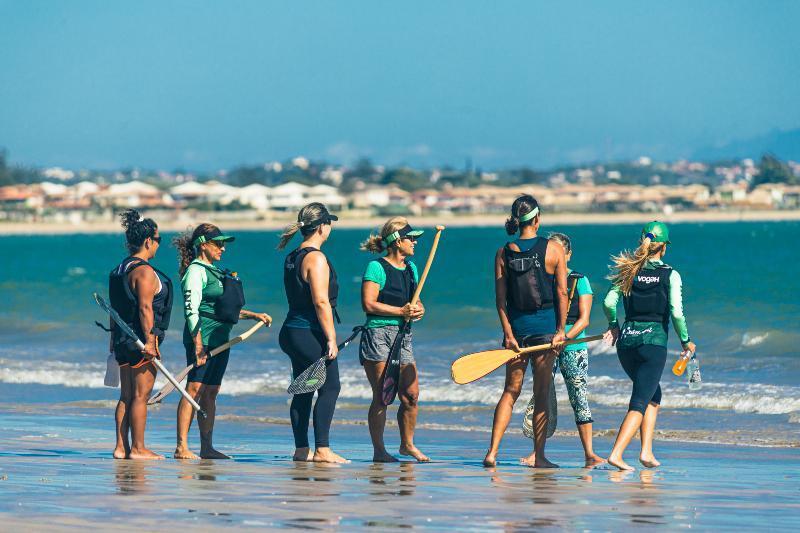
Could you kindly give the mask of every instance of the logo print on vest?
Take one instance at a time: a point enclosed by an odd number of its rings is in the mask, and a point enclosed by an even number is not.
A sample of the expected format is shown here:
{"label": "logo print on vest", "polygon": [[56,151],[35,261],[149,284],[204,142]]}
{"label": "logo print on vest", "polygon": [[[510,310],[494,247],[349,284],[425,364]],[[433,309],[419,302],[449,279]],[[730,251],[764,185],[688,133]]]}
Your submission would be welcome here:
{"label": "logo print on vest", "polygon": [[643,276],[639,275],[641,276],[637,276],[637,281],[649,284],[652,283],[658,283],[660,280],[660,276]]}

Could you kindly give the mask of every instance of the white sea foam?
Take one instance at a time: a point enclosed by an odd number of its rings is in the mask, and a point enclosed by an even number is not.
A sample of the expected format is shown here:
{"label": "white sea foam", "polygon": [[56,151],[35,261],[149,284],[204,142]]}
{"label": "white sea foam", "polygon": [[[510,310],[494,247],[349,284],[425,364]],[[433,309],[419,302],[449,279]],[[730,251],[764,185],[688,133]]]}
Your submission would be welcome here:
{"label": "white sea foam", "polygon": [[742,335],[741,346],[744,347],[750,347],[758,345],[765,341],[770,334],[767,332],[760,334],[746,332]]}
{"label": "white sea foam", "polygon": [[[762,414],[790,414],[790,422],[800,423],[800,387],[754,383],[724,383],[704,382],[702,390],[690,391],[683,381],[675,381],[667,377],[661,382],[664,393],[663,406],[667,408],[696,408]],[[0,383],[57,385],[69,387],[102,388],[105,365],[97,362],[73,363],[58,361],[47,361],[0,359]],[[493,406],[502,392],[502,376],[490,376],[478,382],[467,385],[456,385],[443,376],[423,373],[420,401]],[[290,380],[288,371],[271,371],[247,375],[231,372],[227,375],[221,393],[229,395],[283,396]],[[630,395],[630,380],[600,375],[589,378],[589,398],[593,404],[620,407],[627,406]],[[367,400],[373,395],[361,368],[348,368],[339,374],[342,385],[341,398]],[[559,403],[569,404],[562,377],[557,374],[556,380]],[[517,404],[517,410],[524,410],[530,389],[526,386],[523,396]],[[158,377],[156,391],[164,384],[163,377]]]}

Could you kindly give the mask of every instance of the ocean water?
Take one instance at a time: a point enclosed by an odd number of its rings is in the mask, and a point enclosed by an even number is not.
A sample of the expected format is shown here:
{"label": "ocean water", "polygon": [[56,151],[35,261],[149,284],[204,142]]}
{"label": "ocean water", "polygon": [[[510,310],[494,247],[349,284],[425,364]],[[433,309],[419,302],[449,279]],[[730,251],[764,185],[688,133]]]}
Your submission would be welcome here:
{"label": "ocean water", "polygon": [[[800,446],[800,331],[794,326],[800,307],[792,296],[800,291],[800,281],[795,273],[800,253],[794,244],[800,237],[800,222],[677,224],[671,227],[672,244],[665,259],[683,276],[685,309],[692,338],[697,343],[704,383],[700,391],[692,391],[668,370],[680,347],[671,331],[670,357],[662,379],[664,398],[659,427],[666,438],[748,444]],[[108,335],[93,324],[106,319],[91,298],[92,291],[106,292],[107,273],[125,254],[122,234],[0,237],[0,248],[5,251],[0,287],[0,391],[4,404],[45,403],[112,407],[118,392],[102,386]],[[415,350],[421,374],[421,425],[486,432],[503,383],[502,369],[473,384],[460,386],[449,381],[449,364],[461,354],[497,347],[501,334],[494,306],[492,270],[494,252],[508,239],[502,228],[452,228],[444,231],[437,256],[422,295],[428,315],[415,326]],[[281,273],[283,253],[276,251],[278,231],[241,231],[225,253],[222,264],[238,272],[244,281],[248,309],[270,312],[277,324],[235,348],[222,389],[219,413],[240,420],[285,420],[290,364],[277,345],[277,333],[286,310]],[[588,275],[596,296],[589,333],[601,333],[606,325],[601,306],[610,254],[635,245],[639,229],[636,225],[578,225],[543,228],[567,233],[573,239],[574,253],[570,267]],[[617,428],[627,405],[631,384],[620,368],[613,349],[596,343],[591,348],[589,396],[597,430]],[[336,229],[325,249],[340,275],[341,336],[365,319],[359,303],[360,275],[371,256],[357,249],[369,231]],[[344,423],[361,423],[370,393],[353,344],[339,356],[343,386],[336,418]],[[162,349],[166,366],[176,371],[186,366],[180,338],[183,319],[176,301],[172,325]],[[559,431],[575,430],[565,388],[558,376]],[[166,239],[154,263],[177,281],[177,255]],[[419,243],[416,261],[423,266],[431,240],[428,232]],[[174,393],[164,404],[174,405],[178,396]],[[518,407],[522,411],[528,398],[521,398]],[[519,417],[510,426],[518,430]],[[235,331],[249,326],[240,322]]]}

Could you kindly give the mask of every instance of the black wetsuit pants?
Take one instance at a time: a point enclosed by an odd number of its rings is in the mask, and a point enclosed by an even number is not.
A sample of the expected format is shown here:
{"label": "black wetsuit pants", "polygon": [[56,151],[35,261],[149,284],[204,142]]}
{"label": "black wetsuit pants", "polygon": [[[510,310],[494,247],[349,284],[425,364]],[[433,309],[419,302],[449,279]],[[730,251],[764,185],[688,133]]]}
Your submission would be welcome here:
{"label": "black wetsuit pants", "polygon": [[[321,331],[302,328],[293,328],[283,326],[279,335],[280,348],[290,357],[294,377],[296,377],[323,356],[327,350],[326,338]],[[338,363],[335,359],[327,362],[325,383],[317,390],[317,400],[313,407],[313,423],[316,448],[329,447],[329,433],[340,389]],[[314,392],[294,395],[290,405],[290,415],[296,448],[309,447],[308,430]]]}
{"label": "black wetsuit pants", "polygon": [[634,348],[617,348],[619,360],[624,370],[634,383],[628,410],[634,410],[644,414],[649,403],[660,404],[661,400],[661,390],[659,382],[665,366],[667,355],[667,346],[651,345],[644,344]]}

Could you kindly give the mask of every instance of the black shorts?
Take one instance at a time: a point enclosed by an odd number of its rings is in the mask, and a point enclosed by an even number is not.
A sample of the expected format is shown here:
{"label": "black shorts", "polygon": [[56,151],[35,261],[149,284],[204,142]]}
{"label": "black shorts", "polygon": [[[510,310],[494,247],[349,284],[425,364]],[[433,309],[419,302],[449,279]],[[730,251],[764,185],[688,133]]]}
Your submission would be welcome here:
{"label": "black shorts", "polygon": [[[189,382],[201,383],[207,385],[220,386],[227,367],[230,353],[229,349],[209,358],[204,365],[192,369],[188,375],[187,380]],[[196,361],[194,344],[190,346],[185,346],[186,350],[186,359],[187,365],[192,365]],[[210,350],[214,348],[205,347]]]}
{"label": "black shorts", "polygon": [[[115,359],[120,366],[129,366],[133,368],[137,368],[147,363],[146,362],[145,357],[135,344],[122,343],[114,346],[114,351]],[[161,346],[164,337],[158,337],[158,345]]]}

